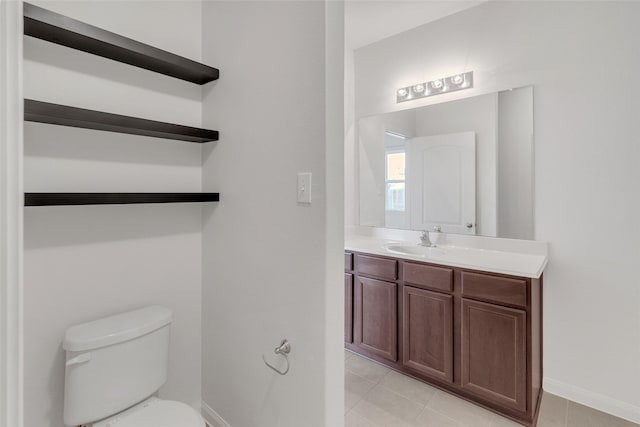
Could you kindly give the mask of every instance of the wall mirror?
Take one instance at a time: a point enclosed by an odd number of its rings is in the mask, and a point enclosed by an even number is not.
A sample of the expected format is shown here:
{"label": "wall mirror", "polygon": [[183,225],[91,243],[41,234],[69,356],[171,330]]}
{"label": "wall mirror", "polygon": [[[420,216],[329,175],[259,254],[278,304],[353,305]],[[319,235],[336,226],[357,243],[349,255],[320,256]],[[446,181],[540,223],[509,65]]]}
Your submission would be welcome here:
{"label": "wall mirror", "polygon": [[367,226],[419,230],[431,230],[438,225],[443,232],[508,238],[533,239],[533,87],[519,88],[379,115],[360,118],[358,127],[359,179],[359,225]]}

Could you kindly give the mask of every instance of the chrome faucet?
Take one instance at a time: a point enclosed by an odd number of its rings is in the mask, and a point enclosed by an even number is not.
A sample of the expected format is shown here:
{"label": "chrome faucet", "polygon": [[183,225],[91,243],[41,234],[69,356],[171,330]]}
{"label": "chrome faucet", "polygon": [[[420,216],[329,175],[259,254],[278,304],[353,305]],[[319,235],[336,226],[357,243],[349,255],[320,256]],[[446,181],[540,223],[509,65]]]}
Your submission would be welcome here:
{"label": "chrome faucet", "polygon": [[[434,247],[436,246],[436,242],[432,242],[430,238],[429,232],[426,230],[421,231],[420,242],[419,244],[422,246],[429,247]],[[433,227],[433,232],[438,233],[442,232],[441,231],[441,226],[437,225]],[[438,240],[439,236],[437,234],[434,239]]]}
{"label": "chrome faucet", "polygon": [[429,247],[431,246],[431,243],[429,239],[429,235],[428,231],[424,230],[421,232],[420,239],[420,243],[418,243],[422,246]]}

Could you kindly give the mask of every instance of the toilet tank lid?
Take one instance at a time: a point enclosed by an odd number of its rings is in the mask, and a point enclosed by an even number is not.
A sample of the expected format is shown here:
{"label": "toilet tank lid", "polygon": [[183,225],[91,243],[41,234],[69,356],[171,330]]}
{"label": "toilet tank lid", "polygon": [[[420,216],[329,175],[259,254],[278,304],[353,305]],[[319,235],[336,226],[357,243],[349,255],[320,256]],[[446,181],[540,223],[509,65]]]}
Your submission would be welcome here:
{"label": "toilet tank lid", "polygon": [[68,351],[83,351],[95,349],[130,340],[151,332],[172,322],[172,311],[166,307],[158,306],[149,306],[137,310],[126,312],[89,322],[73,326],[66,330],[62,348]]}

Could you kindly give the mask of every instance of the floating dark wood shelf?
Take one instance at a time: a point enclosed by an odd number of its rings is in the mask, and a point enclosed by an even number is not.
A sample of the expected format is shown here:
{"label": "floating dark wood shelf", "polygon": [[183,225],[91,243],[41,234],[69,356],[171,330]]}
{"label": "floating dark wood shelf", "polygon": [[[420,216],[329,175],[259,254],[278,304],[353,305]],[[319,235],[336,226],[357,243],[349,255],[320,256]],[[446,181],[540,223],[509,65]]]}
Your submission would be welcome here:
{"label": "floating dark wood shelf", "polygon": [[118,204],[138,204],[161,203],[215,202],[219,202],[219,193],[25,193],[25,206],[45,206],[68,205],[95,205]]}
{"label": "floating dark wood shelf", "polygon": [[26,99],[24,99],[24,120],[28,121],[75,127],[130,134],[201,143],[218,140],[218,131],[198,128],[150,120],[62,105]]}
{"label": "floating dark wood shelf", "polygon": [[198,84],[203,84],[218,79],[220,70],[117,34],[102,29],[28,3],[24,3],[24,34],[30,36],[117,61]]}

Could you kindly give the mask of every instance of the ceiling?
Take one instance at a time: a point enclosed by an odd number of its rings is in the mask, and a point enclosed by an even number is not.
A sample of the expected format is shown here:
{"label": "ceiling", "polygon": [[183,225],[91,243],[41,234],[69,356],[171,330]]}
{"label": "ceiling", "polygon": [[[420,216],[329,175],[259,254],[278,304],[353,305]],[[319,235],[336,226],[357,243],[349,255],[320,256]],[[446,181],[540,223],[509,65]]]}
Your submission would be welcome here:
{"label": "ceiling", "polygon": [[458,12],[482,3],[487,0],[417,0],[413,1],[401,0],[346,0],[345,5],[345,41],[347,48],[356,49],[394,35]]}

